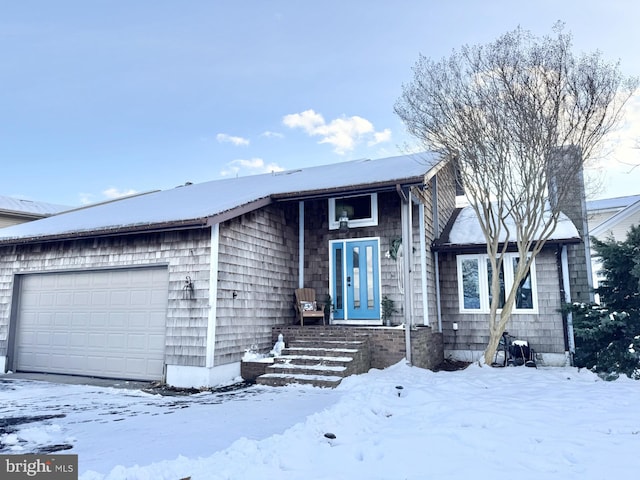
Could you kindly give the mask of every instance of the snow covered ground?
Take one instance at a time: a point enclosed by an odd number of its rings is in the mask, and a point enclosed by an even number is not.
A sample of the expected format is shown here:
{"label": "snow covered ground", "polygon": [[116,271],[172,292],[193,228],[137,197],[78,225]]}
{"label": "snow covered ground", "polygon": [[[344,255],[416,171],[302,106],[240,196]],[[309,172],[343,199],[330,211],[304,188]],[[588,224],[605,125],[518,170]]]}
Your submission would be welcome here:
{"label": "snow covered ground", "polygon": [[51,415],[55,418],[20,425],[17,431],[0,435],[1,453],[37,452],[42,445],[69,444],[74,448],[58,453],[78,453],[81,480],[177,480],[190,476],[192,480],[229,479],[493,479],[607,479],[638,475],[640,463],[640,382],[626,379],[606,383],[590,372],[566,368],[537,369],[521,367],[498,369],[475,366],[456,372],[432,372],[399,364],[388,369],[350,377],[334,390],[295,386],[275,388],[257,386],[225,394],[202,393],[186,397],[168,397],[121,389],[47,383],[0,377],[0,420],[25,415]]}

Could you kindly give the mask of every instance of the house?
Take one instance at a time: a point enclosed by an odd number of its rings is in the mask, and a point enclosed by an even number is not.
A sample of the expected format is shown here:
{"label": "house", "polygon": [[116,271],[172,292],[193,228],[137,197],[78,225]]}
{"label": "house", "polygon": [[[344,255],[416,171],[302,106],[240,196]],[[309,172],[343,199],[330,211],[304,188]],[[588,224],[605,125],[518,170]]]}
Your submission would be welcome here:
{"label": "house", "polygon": [[[588,218],[590,235],[601,241],[612,239],[616,241],[624,241],[632,225],[640,225],[640,195],[628,196],[588,201],[587,206]],[[599,272],[600,268],[600,263],[598,257],[593,254],[592,259],[593,285],[597,287],[600,279]]]}
{"label": "house", "polygon": [[71,207],[64,206],[15,198],[6,196],[0,196],[0,228],[35,220],[57,214],[70,209]]}
{"label": "house", "polygon": [[[558,223],[532,265],[527,277],[519,286],[515,305],[506,328],[510,335],[528,341],[538,353],[537,360],[545,365],[558,365],[571,364],[575,348],[571,315],[561,312],[563,305],[576,301],[585,302],[592,298],[591,269],[583,173],[581,169],[562,185],[550,178],[551,188],[564,190],[565,195],[550,194],[547,200],[549,209],[559,212]],[[487,323],[491,299],[490,284],[491,270],[487,263],[486,246],[477,218],[471,207],[467,206],[454,212],[440,238],[435,241],[434,248],[439,263],[441,297],[440,306],[446,355],[465,360],[475,360],[481,355],[489,339]],[[508,246],[501,275],[502,294],[513,286],[514,271],[519,260],[514,236],[516,228],[510,228],[510,238],[505,232],[500,244]],[[572,157],[566,156],[558,159],[571,161]]]}
{"label": "house", "polygon": [[[160,381],[179,387],[216,385],[238,376],[243,353],[252,348],[266,352],[273,346],[274,330],[287,328],[295,322],[293,295],[295,288],[312,287],[320,299],[330,298],[334,307],[330,326],[318,329],[359,329],[387,333],[379,350],[399,349],[411,358],[413,350],[429,348],[428,343],[445,340],[444,348],[454,353],[463,337],[469,349],[482,348],[481,316],[457,310],[457,252],[440,250],[446,242],[436,241],[449,230],[456,210],[456,177],[453,165],[438,155],[427,153],[373,160],[358,160],[309,168],[188,185],[82,209],[0,231],[0,370],[32,371]],[[559,313],[561,277],[552,263],[562,255],[555,250],[537,264],[533,284],[536,309],[529,312],[527,326],[518,333],[530,336],[539,352],[564,355],[562,318]],[[382,325],[381,298],[393,299],[397,311],[388,327]],[[557,248],[577,241],[575,229],[565,238],[558,238]],[[460,324],[459,338],[452,337],[452,322]]]}
{"label": "house", "polygon": [[628,231],[632,225],[640,225],[640,195],[627,196],[587,201],[587,209],[590,235],[604,241],[611,237],[617,241],[621,241],[625,240]]}
{"label": "house", "polygon": [[[315,288],[320,299],[330,294],[335,305],[334,323],[345,325],[381,325],[380,301],[383,294],[401,303],[397,261],[384,255],[394,240],[410,232],[416,244],[414,276],[417,289],[406,280],[403,288],[416,293],[410,312],[422,325],[435,315],[435,294],[428,302],[430,312],[423,308],[421,296],[433,268],[424,239],[435,236],[432,205],[437,197],[439,213],[446,219],[454,207],[451,167],[437,155],[410,155],[378,160],[362,160],[256,176],[226,179],[156,192],[75,211],[6,229],[0,235],[0,370],[20,370],[167,381],[176,386],[213,385],[237,376],[242,355],[253,345],[266,352],[272,347],[272,327],[294,323],[293,291],[300,286]],[[339,221],[344,212],[349,216],[347,232],[341,231]]]}

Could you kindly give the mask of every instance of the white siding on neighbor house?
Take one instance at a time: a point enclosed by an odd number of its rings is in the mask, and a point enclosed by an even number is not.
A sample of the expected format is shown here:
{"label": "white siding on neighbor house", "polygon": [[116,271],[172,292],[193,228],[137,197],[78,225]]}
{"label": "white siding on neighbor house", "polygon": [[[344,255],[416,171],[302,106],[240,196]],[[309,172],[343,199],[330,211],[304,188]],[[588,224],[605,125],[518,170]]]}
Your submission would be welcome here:
{"label": "white siding on neighbor house", "polygon": [[0,228],[2,228],[26,222],[30,220],[31,219],[21,218],[12,217],[10,216],[0,215]]}
{"label": "white siding on neighbor house", "polygon": [[167,267],[91,271],[24,275],[19,280],[20,297],[16,325],[15,370],[143,380],[162,380],[164,369],[168,275]]}
{"label": "white siding on neighbor house", "polygon": [[624,241],[626,238],[628,233],[632,226],[636,226],[640,225],[640,208],[638,210],[622,219],[618,222],[614,224],[600,232],[596,231],[597,235],[597,238],[604,241],[611,237],[617,241]]}

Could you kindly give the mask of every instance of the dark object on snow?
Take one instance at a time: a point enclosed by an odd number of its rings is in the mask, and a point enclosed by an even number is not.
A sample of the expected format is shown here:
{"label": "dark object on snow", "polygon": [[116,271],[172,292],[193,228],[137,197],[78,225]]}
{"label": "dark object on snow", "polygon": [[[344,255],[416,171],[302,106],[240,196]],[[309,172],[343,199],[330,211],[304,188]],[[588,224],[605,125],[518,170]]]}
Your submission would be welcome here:
{"label": "dark object on snow", "polygon": [[395,387],[397,390],[398,395],[400,398],[403,388],[405,387],[401,386],[397,386]]}
{"label": "dark object on snow", "polygon": [[336,437],[336,435],[332,433],[325,433],[324,436],[329,439],[335,439]]}
{"label": "dark object on snow", "polygon": [[535,353],[534,349],[530,347],[528,341],[515,339],[505,331],[501,338],[492,366],[496,367],[513,366],[519,366],[524,365],[528,367],[537,367],[535,360]]}

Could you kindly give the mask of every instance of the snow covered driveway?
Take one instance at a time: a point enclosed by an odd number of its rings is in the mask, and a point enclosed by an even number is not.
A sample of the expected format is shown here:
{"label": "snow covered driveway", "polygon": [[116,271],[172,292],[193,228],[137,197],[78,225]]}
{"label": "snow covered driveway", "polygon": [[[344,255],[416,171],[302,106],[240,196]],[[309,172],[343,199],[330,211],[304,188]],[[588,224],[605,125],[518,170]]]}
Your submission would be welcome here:
{"label": "snow covered driveway", "polygon": [[14,379],[8,375],[0,377],[0,453],[45,453],[56,450],[62,453],[79,454],[79,471],[93,470],[109,472],[116,465],[144,465],[181,455],[190,456],[207,455],[227,447],[240,437],[258,440],[283,431],[336,401],[338,395],[335,391],[306,387],[275,388],[255,386],[223,393],[206,392],[187,396],[164,396],[145,393],[139,390],[50,383],[41,381]]}

